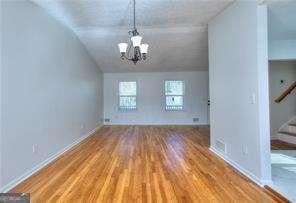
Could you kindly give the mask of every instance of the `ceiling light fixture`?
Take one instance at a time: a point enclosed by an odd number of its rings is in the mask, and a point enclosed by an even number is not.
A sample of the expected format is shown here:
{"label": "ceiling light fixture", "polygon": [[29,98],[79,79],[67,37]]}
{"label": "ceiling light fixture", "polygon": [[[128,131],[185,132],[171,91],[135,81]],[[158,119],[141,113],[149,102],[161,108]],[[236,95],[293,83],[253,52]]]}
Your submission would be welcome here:
{"label": "ceiling light fixture", "polygon": [[142,38],[139,34],[136,27],[136,13],[135,4],[136,4],[135,0],[133,0],[133,29],[130,31],[129,32],[130,35],[132,35],[130,44],[124,43],[119,43],[118,46],[119,50],[121,54],[121,58],[122,60],[126,59],[129,61],[133,61],[134,65],[135,64],[139,61],[144,60],[146,60],[148,51],[148,44],[141,44]]}

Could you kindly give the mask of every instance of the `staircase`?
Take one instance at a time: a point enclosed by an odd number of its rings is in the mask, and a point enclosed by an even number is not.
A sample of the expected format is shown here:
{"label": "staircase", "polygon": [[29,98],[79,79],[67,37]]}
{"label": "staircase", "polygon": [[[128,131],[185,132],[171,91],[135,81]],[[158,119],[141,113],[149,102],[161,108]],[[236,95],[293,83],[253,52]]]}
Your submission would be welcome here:
{"label": "staircase", "polygon": [[[296,116],[295,116],[283,125],[280,128],[278,132],[278,136],[280,141],[282,141],[293,144],[296,144]],[[294,81],[283,93],[274,100],[276,103],[280,103],[284,100],[290,95],[296,90],[296,81]]]}
{"label": "staircase", "polygon": [[293,118],[286,123],[279,129],[278,134],[280,140],[290,143],[296,144],[296,116],[293,117]]}

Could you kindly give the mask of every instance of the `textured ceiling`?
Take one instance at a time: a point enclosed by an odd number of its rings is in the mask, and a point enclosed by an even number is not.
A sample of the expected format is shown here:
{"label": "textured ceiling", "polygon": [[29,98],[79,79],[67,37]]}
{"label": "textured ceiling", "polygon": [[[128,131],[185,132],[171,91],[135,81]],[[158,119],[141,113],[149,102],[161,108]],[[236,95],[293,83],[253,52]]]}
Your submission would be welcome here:
{"label": "textured ceiling", "polygon": [[115,72],[142,71],[146,72],[159,71],[208,70],[208,52],[207,23],[215,16],[232,2],[232,0],[136,0],[137,18],[137,26],[144,42],[149,44],[148,60],[135,65],[120,60],[117,45],[120,42],[126,42],[129,40],[128,31],[131,26],[132,20],[132,5],[130,0],[76,0],[78,1],[70,0],[32,0],[37,4],[47,10],[50,14],[74,31],[79,38],[85,45],[89,52],[103,72]]}

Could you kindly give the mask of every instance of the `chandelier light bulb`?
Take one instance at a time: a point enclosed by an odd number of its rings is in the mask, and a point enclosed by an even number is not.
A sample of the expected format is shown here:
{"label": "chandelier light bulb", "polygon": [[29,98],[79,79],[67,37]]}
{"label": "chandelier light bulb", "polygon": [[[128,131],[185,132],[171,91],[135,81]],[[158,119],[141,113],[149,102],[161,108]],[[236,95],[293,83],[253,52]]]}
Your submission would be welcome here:
{"label": "chandelier light bulb", "polygon": [[142,37],[138,35],[136,36],[131,37],[131,40],[133,44],[133,47],[140,47],[142,38]]}
{"label": "chandelier light bulb", "polygon": [[119,43],[118,46],[120,53],[126,53],[126,52],[128,45],[127,43]]}
{"label": "chandelier light bulb", "polygon": [[148,53],[148,49],[149,45],[147,44],[141,44],[140,46],[140,50],[142,54],[147,54]]}

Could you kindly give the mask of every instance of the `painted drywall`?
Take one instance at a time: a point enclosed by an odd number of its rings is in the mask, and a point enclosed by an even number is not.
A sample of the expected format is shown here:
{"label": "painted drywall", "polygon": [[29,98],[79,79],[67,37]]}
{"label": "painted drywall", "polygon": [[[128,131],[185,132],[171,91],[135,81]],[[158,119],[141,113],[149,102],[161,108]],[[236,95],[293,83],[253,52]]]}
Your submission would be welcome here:
{"label": "painted drywall", "polygon": [[[211,105],[210,109],[211,139],[211,149],[217,152],[236,167],[258,183],[261,184],[270,180],[269,147],[268,87],[267,40],[267,8],[263,5],[259,7],[255,1],[238,1],[231,5],[209,23],[209,73],[210,95]],[[223,153],[221,146],[218,142],[222,142],[226,145],[226,149]]]}
{"label": "painted drywall", "polygon": [[[2,16],[0,13],[0,48],[1,46],[0,52],[0,189],[2,186],[2,151],[1,149],[3,148],[2,145],[2,96],[1,92],[2,88]],[[0,6],[0,10],[1,12],[1,8]]]}
{"label": "painted drywall", "polygon": [[[2,133],[3,133],[1,150],[2,156],[2,175],[3,180],[2,187],[6,186],[54,154],[80,139],[100,124],[100,120],[102,116],[103,92],[102,73],[88,54],[84,47],[73,33],[51,17],[40,7],[29,1],[1,1],[2,24],[1,28],[2,38],[2,76],[1,80],[2,84],[1,92],[2,100]],[[32,151],[35,146],[35,153]]]}
{"label": "painted drywall", "polygon": [[269,45],[269,59],[272,60],[296,60],[296,40],[270,40]]}
{"label": "painted drywall", "polygon": [[[279,139],[277,133],[280,127],[288,121],[294,116],[296,115],[296,93],[294,92],[281,102],[277,104],[274,100],[284,92],[296,79],[296,61],[270,61],[269,66],[269,77],[270,99],[270,115],[271,139]],[[283,82],[280,81],[283,80]]]}
{"label": "painted drywall", "polygon": [[296,1],[267,1],[268,7],[268,43],[269,41],[268,47],[269,51],[268,55],[270,60],[287,60],[296,59],[296,20],[295,22],[296,16]]}
{"label": "painted drywall", "polygon": [[[208,78],[208,71],[194,71],[192,72],[165,72],[143,73],[104,73],[104,114],[105,118],[109,118],[111,122],[105,124],[208,124],[207,116]],[[185,82],[185,104],[184,111],[165,111],[164,92],[164,81],[169,79],[184,80]],[[119,81],[137,81],[138,86],[137,105],[137,110],[135,111],[125,112],[118,110],[118,85]],[[194,117],[199,118],[199,122],[193,122]]]}

